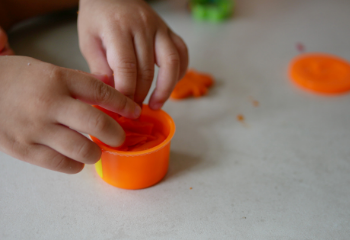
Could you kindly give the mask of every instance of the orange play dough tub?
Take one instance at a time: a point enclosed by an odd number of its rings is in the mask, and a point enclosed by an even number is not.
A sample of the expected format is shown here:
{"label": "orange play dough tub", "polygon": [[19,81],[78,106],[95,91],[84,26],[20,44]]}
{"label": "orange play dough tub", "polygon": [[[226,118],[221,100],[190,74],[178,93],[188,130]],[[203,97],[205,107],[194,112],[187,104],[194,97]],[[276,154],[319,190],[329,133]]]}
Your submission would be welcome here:
{"label": "orange play dough tub", "polygon": [[175,131],[175,124],[172,118],[165,112],[161,110],[155,111],[151,110],[147,105],[144,104],[140,118],[140,121],[146,121],[154,124],[154,128],[166,137],[164,141],[155,147],[141,151],[122,151],[114,149],[104,144],[96,138],[92,136],[90,136],[93,141],[99,145],[102,150],[102,155],[100,160],[95,165],[98,175],[106,182],[118,188],[131,189],[140,189],[149,187],[159,182],[167,174],[169,160],[171,139],[173,138]]}

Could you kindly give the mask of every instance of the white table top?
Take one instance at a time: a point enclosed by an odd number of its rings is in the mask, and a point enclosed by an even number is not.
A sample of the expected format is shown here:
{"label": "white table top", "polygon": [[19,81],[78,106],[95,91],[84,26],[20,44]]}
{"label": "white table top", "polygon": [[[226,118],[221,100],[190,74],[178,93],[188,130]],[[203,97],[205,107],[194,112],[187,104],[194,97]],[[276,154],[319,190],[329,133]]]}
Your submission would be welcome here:
{"label": "white table top", "polygon": [[[164,108],[174,119],[177,125],[177,132],[173,140],[169,172],[163,181],[151,188],[135,191],[118,189],[103,182],[96,174],[93,166],[86,166],[82,172],[76,175],[65,175],[27,164],[0,152],[0,239],[225,239],[258,239],[275,240],[326,239],[350,239],[350,94],[332,97],[315,95],[299,89],[288,80],[287,70],[289,61],[298,54],[296,43],[301,42],[308,52],[328,52],[350,60],[350,1],[342,0],[314,1],[264,1],[258,0],[238,1],[235,17],[229,21],[222,24],[195,23],[190,17],[182,1],[153,2],[154,7],[174,30],[185,39],[189,47],[191,59],[190,66],[199,70],[209,72],[217,78],[217,84],[206,98],[176,102],[169,101]],[[62,66],[88,71],[88,67],[79,51],[75,20],[69,20],[41,23],[35,27],[28,26],[13,32],[10,37],[12,45],[17,54],[30,56]],[[235,119],[238,113],[246,117],[246,126]],[[260,102],[260,107],[254,107],[250,97]]]}

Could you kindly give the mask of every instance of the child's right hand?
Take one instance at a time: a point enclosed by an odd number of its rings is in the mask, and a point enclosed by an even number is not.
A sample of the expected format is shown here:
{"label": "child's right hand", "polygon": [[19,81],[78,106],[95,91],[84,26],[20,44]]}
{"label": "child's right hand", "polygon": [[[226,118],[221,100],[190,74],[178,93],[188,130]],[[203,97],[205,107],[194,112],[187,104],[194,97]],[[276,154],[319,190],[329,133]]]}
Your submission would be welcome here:
{"label": "child's right hand", "polygon": [[97,145],[76,131],[95,136],[105,143],[111,146],[119,146],[123,143],[125,136],[123,129],[110,117],[104,113],[94,108],[89,104],[95,104],[129,118],[136,118],[140,115],[141,109],[137,104],[114,89],[98,80],[89,74],[59,67],[27,57],[13,56],[0,56],[0,150],[21,160],[46,168],[67,173],[77,173],[83,169],[84,163],[91,164],[99,160],[102,151]]}

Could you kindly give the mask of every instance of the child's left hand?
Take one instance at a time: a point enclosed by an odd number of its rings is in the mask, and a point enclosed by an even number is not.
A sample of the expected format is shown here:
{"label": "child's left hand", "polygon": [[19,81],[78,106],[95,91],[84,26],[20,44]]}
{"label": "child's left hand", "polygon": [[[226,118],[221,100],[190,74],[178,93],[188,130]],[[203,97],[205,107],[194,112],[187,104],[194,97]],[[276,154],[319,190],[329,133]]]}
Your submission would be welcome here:
{"label": "child's left hand", "polygon": [[188,63],[188,54],[186,45],[180,37],[171,31],[171,30],[157,14],[142,0],[80,0],[80,5],[78,23],[79,41],[81,50],[89,65],[91,72],[95,74],[112,76],[114,73],[114,85],[117,90],[134,100],[139,104],[143,102],[150,88],[154,75],[154,63],[160,67],[155,91],[152,94],[149,104],[152,109],[159,109],[169,97],[178,80],[183,76],[186,71]]}

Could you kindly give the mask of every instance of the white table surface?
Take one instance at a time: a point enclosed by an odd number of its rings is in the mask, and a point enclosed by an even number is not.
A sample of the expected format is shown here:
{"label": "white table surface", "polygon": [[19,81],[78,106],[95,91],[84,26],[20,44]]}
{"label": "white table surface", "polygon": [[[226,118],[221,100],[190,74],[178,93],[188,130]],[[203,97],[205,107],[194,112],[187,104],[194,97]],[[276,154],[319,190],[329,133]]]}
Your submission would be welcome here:
{"label": "white table surface", "polygon": [[[164,108],[174,119],[177,125],[177,131],[173,140],[169,170],[164,180],[155,186],[142,190],[123,190],[108,185],[97,176],[93,166],[86,166],[82,172],[76,175],[65,175],[30,165],[0,153],[0,239],[240,239],[293,240],[350,239],[350,94],[332,97],[314,95],[295,87],[288,79],[287,70],[289,61],[298,54],[296,44],[301,41],[309,52],[325,52],[335,54],[350,61],[350,1],[344,0],[313,1],[269,0],[238,0],[235,18],[222,24],[195,23],[184,7],[184,1],[153,2],[154,7],[174,30],[182,36],[188,44],[191,58],[190,66],[213,74],[218,82],[206,98],[177,102],[168,101]],[[70,18],[19,28],[10,35],[11,43],[17,54],[30,56],[62,66],[88,71],[87,65],[79,52],[75,19]],[[236,120],[238,113],[246,117],[246,126]],[[250,97],[260,102],[260,107],[254,107]]]}

